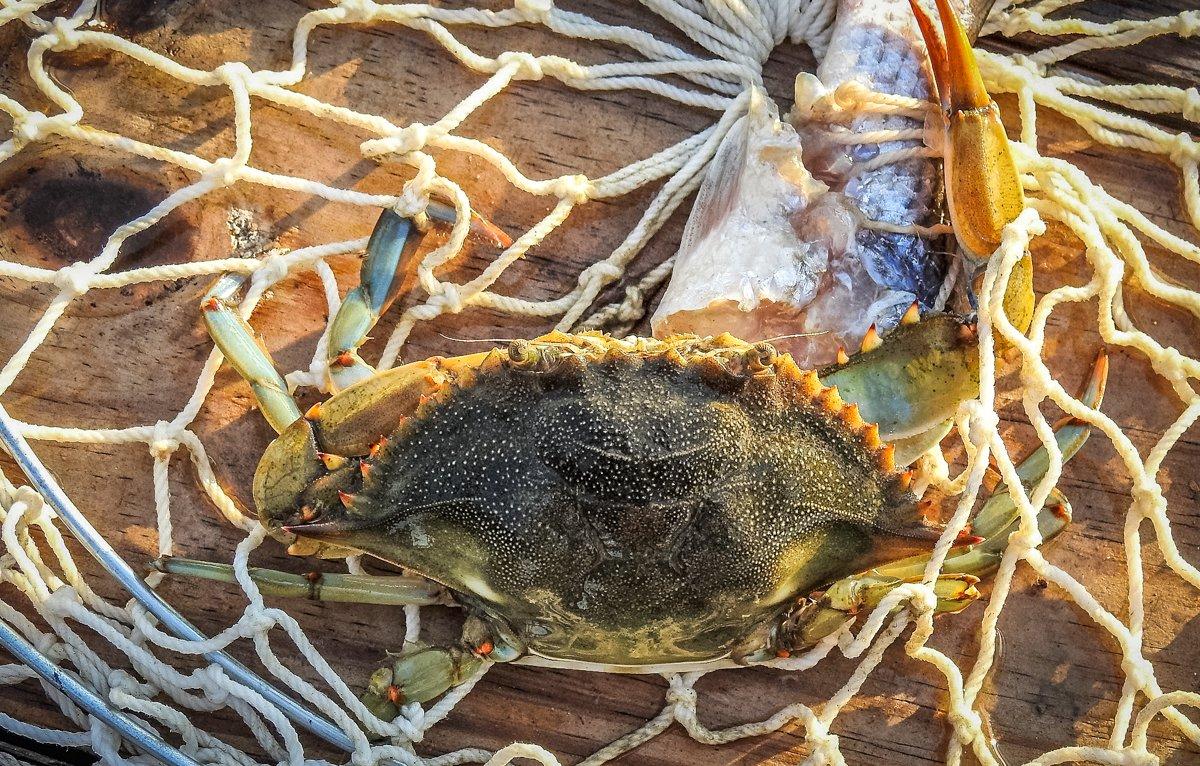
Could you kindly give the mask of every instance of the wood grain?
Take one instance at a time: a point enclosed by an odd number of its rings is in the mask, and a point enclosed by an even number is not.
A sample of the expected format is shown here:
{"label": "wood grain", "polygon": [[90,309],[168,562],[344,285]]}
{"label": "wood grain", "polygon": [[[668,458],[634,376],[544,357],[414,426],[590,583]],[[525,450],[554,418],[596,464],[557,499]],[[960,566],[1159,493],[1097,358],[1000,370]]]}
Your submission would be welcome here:
{"label": "wood grain", "polygon": [[[14,416],[31,422],[93,427],[154,423],[179,411],[210,348],[195,313],[202,279],[93,292],[76,301],[2,402]],[[1004,651],[983,700],[1005,759],[1016,763],[1063,744],[1104,742],[1123,680],[1116,645],[1080,609],[1021,570],[1001,622]],[[4,258],[55,268],[93,257],[110,231],[193,179],[176,169],[60,140],[29,148],[0,167],[0,248]],[[471,118],[461,131],[503,150],[532,177],[610,171],[706,127],[714,115],[638,93],[578,93],[548,81],[517,84]],[[572,763],[653,716],[662,707],[664,680],[500,666],[418,747],[423,754],[532,739]],[[391,26],[320,29],[312,37],[304,93],[401,121],[433,122],[482,81],[421,34]],[[123,58],[82,50],[53,57],[54,73],[84,103],[90,124],[213,158],[232,150],[231,101],[222,90],[187,87]],[[105,19],[115,30],[191,66],[206,68],[237,58],[256,68],[284,65],[295,20],[318,4],[277,0],[256,3],[116,1],[104,3]],[[226,256],[228,208],[250,209],[275,246],[293,247],[360,236],[369,231],[375,213],[241,184],[185,206],[125,247],[115,269]],[[849,763],[940,763],[945,747],[944,678],[895,648],[834,726]],[[1098,437],[1068,466],[1062,486],[1075,507],[1075,522],[1047,554],[1118,614],[1125,614],[1122,529],[1130,485],[1110,445]],[[135,567],[152,559],[156,536],[146,447],[37,444],[37,450],[99,529]],[[358,143],[369,136],[256,101],[254,163],[366,191],[394,191],[405,177],[401,169],[358,160]],[[651,199],[649,190],[618,200],[590,203],[502,279],[499,290],[528,299],[555,297],[571,288],[580,270],[617,245]],[[1042,151],[1069,159],[1114,193],[1179,235],[1190,236],[1175,171],[1153,157],[1109,150],[1054,114],[1042,113]],[[701,721],[715,727],[761,718],[792,702],[821,703],[840,687],[856,663],[833,659],[802,675],[759,670],[718,672],[701,680]],[[1146,648],[1164,689],[1195,689],[1200,653],[1200,601],[1164,564],[1149,532],[1142,543],[1148,578]],[[327,659],[356,686],[399,644],[403,622],[389,609],[304,602],[287,605]],[[269,432],[234,373],[224,370],[196,426],[224,482],[242,499]],[[1182,408],[1141,357],[1118,351],[1105,408],[1144,454]],[[255,320],[282,368],[305,366],[325,315],[313,276],[299,275],[274,292]],[[799,763],[808,751],[797,728],[716,748],[699,746],[677,727],[624,759],[637,764]],[[225,561],[241,537],[201,497],[186,462],[177,458],[172,471],[172,506],[179,554]],[[1196,82],[1197,43],[1156,40],[1116,54],[1090,55],[1070,64],[1108,81]],[[1177,544],[1189,561],[1200,561],[1200,433],[1193,427],[1170,455],[1161,474]],[[523,231],[549,211],[549,202],[513,191],[493,169],[469,158],[442,153],[439,167],[471,192],[476,203],[509,231]],[[405,352],[407,359],[476,349],[446,338],[530,337],[550,323],[470,310],[416,330]],[[1068,386],[1077,385],[1099,344],[1092,305],[1069,306],[1053,317],[1047,357]],[[587,61],[629,59],[628,51],[605,45],[575,46],[537,30],[524,28],[497,32],[463,31],[465,41],[485,52],[518,49],[569,54]],[[170,581],[162,592],[204,631],[215,633],[239,615],[244,601],[236,589]],[[52,293],[46,287],[0,279],[0,359],[15,351]],[[1200,355],[1195,319],[1148,300],[1129,283],[1125,290],[1134,318],[1163,342]],[[1081,247],[1054,230],[1036,249],[1038,291],[1088,278]],[[13,23],[0,28],[0,89],[30,107],[45,109],[23,70],[28,31]],[[982,605],[941,621],[932,643],[960,663],[970,661]],[[783,44],[767,65],[767,87],[786,107],[792,76],[815,63],[806,48]],[[610,21],[645,27],[685,46],[686,41],[628,2],[562,3]],[[62,724],[34,684],[5,689],[0,709],[42,724]],[[673,252],[687,211],[673,218],[604,301]],[[1200,754],[1160,720],[1152,729],[1153,748],[1170,764],[1196,763]],[[1189,0],[1164,0],[1129,9],[1124,3],[1091,3],[1080,10],[1099,19],[1178,11]],[[1200,268],[1150,248],[1155,267],[1178,283],[1200,285]],[[310,566],[268,543],[255,556],[255,564],[300,571]],[[1016,446],[1033,438],[1019,407],[1004,410],[1004,438]],[[223,715],[216,724],[231,742],[258,752],[238,720]],[[123,597],[81,550],[77,557],[104,597]],[[494,253],[475,250],[460,260],[455,276],[475,274]],[[344,289],[353,284],[358,263],[350,256],[331,261]],[[454,631],[455,613],[433,609],[428,618],[435,631]],[[277,638],[279,656],[308,679],[313,673]],[[392,312],[365,351],[377,354],[398,312]],[[1002,47],[1042,45],[1036,38],[1020,38]],[[233,653],[257,667],[244,643]],[[340,756],[313,742],[311,755]],[[18,475],[6,457],[0,460],[6,475]]]}

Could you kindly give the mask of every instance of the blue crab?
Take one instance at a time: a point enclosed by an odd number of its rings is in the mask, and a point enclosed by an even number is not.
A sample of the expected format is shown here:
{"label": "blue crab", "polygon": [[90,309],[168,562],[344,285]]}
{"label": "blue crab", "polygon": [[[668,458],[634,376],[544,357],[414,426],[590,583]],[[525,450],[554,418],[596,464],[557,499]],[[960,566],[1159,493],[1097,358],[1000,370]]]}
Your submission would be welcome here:
{"label": "blue crab", "polygon": [[[429,604],[448,599],[468,612],[460,641],[448,646],[410,646],[370,680],[364,701],[380,716],[394,715],[400,704],[430,700],[471,676],[485,663],[516,662],[616,672],[704,669],[763,662],[814,646],[903,583],[919,581],[933,545],[943,533],[928,502],[912,493],[913,460],[939,444],[958,405],[978,394],[978,342],[973,323],[948,313],[919,315],[915,305],[886,337],[870,331],[858,352],[816,372],[803,370],[768,343],[680,334],[662,339],[555,333],[466,356],[426,359],[377,373],[356,350],[387,304],[413,223],[388,210],[380,217],[362,265],[361,285],[348,296],[332,325],[329,362],[334,396],[303,414],[233,302],[242,280],[219,279],[202,304],[207,328],[230,362],[249,383],[268,421],[278,430],[254,476],[253,495],[261,521],[296,554],[331,556],[362,552],[411,572],[404,576],[327,575],[309,578],[255,569],[251,573],[266,593],[384,604]],[[1022,206],[1021,190],[1000,122],[953,16],[942,15],[948,41],[943,48],[930,20],[919,13],[947,111],[947,194],[959,241],[969,253],[986,257]],[[978,597],[977,581],[995,569],[1020,516],[1002,487],[984,505],[951,550],[934,585],[938,612],[958,612]],[[1071,518],[1066,499],[1056,489],[1037,518],[1045,539],[1057,534]],[[163,558],[161,571],[229,580],[227,566]],[[1057,426],[1057,442],[1068,459],[1087,439],[1088,425],[1070,418]],[[1009,283],[1009,315],[1028,320],[1033,292],[1027,275]],[[1046,474],[1046,453],[1038,449],[1017,471],[1029,486]],[[1081,398],[1098,406],[1107,368],[1101,356]],[[504,235],[477,217],[473,229],[502,243]],[[454,215],[433,202],[434,219]]]}

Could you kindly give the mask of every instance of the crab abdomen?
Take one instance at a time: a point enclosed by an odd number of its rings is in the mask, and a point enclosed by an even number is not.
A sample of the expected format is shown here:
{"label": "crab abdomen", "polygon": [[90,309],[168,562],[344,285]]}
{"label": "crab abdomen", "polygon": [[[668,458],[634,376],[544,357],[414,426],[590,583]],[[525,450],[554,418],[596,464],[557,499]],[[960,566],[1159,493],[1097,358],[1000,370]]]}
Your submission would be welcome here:
{"label": "crab abdomen", "polygon": [[551,657],[620,664],[667,662],[720,656],[757,624],[776,613],[796,596],[860,567],[879,528],[888,528],[910,501],[873,433],[809,373],[800,373],[788,358],[761,360],[753,347],[684,355],[665,343],[663,354],[565,355],[549,364],[507,361],[477,375],[471,384],[428,404],[368,459],[340,522],[342,543],[425,574],[511,626],[533,650]]}

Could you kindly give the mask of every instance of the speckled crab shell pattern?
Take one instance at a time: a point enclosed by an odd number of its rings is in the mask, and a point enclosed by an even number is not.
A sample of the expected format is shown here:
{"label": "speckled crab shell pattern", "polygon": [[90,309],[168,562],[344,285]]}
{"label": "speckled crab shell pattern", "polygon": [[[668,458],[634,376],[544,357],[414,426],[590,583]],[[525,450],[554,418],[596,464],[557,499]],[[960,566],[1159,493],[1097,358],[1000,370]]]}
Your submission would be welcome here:
{"label": "speckled crab shell pattern", "polygon": [[277,470],[291,471],[294,438],[286,433],[266,452],[256,482],[256,498],[270,525],[377,557],[432,578],[514,633],[528,649],[548,657],[627,664],[698,660],[726,655],[749,632],[819,584],[860,570],[881,556],[879,540],[913,524],[916,498],[907,490],[908,474],[895,471],[891,449],[838,393],[765,343],[750,345],[730,337],[617,340],[598,334],[554,335],[486,354],[471,368],[434,360],[413,414],[390,425],[364,453],[332,456],[339,447],[337,396],[291,428],[314,440],[324,469],[288,503],[275,494]]}

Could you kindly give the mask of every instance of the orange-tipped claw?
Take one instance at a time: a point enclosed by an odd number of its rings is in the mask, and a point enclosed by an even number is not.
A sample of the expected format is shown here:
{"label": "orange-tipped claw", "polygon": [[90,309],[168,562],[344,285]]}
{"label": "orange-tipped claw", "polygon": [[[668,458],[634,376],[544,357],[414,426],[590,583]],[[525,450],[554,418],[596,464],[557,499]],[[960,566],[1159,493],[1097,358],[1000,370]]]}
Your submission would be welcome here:
{"label": "orange-tipped claw", "polygon": [[929,53],[935,81],[942,104],[947,110],[960,111],[985,107],[992,103],[978,69],[967,33],[948,0],[936,0],[945,42],[939,37],[932,20],[917,0],[909,0]]}
{"label": "orange-tipped claw", "polygon": [[[1024,208],[1024,195],[999,112],[986,90],[967,33],[948,0],[936,0],[942,29],[940,37],[933,21],[918,0],[909,0],[927,47],[938,93],[945,111],[944,168],[948,207],[958,242],[969,255],[978,260],[986,260],[999,247],[1003,228],[1017,218]],[[1004,310],[1014,325],[1024,333],[1032,316],[1032,266],[1027,253],[1014,269],[1004,300]]]}
{"label": "orange-tipped claw", "polygon": [[943,107],[947,106],[945,99],[945,85],[949,76],[949,72],[945,45],[943,44],[933,21],[918,0],[908,0],[925,43],[930,61],[933,78],[938,97],[942,100]]}

